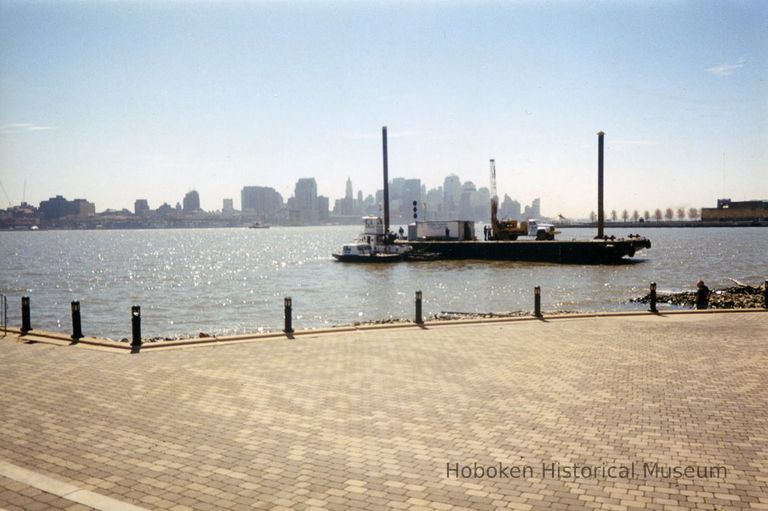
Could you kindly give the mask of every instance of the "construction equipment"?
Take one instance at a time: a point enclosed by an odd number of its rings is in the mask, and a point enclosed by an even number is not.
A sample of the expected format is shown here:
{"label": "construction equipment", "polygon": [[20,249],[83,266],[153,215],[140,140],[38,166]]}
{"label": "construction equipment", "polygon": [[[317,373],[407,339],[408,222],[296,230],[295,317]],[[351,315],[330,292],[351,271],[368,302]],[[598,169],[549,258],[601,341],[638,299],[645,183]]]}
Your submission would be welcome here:
{"label": "construction equipment", "polygon": [[491,189],[491,215],[492,231],[491,240],[515,240],[520,236],[528,235],[528,222],[524,221],[519,223],[515,220],[510,220],[500,221],[498,218],[498,204],[499,200],[497,194],[496,179],[495,160],[491,158],[490,163]]}

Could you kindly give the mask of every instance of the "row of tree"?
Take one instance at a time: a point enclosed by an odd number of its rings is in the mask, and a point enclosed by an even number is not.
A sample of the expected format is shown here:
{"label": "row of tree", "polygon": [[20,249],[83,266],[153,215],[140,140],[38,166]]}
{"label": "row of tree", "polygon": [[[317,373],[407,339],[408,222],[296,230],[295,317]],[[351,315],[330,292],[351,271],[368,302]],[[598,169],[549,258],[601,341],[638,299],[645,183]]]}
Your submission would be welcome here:
{"label": "row of tree", "polygon": [[[686,219],[686,215],[689,220],[695,220],[699,219],[699,210],[696,208],[691,208],[686,211],[684,208],[678,208],[676,211],[671,208],[667,208],[664,212],[663,210],[656,208],[652,216],[649,210],[644,210],[642,217],[639,211],[635,210],[630,214],[628,210],[623,210],[621,214],[621,219],[625,222],[631,221],[635,222],[652,220],[659,221],[663,219],[669,221],[676,219],[682,221]],[[611,221],[618,221],[619,216],[616,210],[612,210],[609,217]],[[590,219],[593,223],[598,217],[593,210],[590,214]]]}

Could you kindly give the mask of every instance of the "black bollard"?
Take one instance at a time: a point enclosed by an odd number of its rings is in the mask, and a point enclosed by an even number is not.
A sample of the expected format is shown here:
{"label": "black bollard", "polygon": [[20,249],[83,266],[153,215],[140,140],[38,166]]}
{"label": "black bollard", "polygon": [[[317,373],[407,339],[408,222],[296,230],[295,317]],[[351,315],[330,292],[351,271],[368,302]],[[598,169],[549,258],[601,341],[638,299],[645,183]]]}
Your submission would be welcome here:
{"label": "black bollard", "polygon": [[26,334],[32,330],[31,324],[30,313],[30,298],[27,296],[23,296],[21,299],[22,315],[22,324],[21,331],[22,335]]}
{"label": "black bollard", "polygon": [[132,306],[131,312],[132,332],[132,338],[131,345],[133,353],[137,353],[140,349],[142,345],[141,332],[141,313],[140,306]]}
{"label": "black bollard", "polygon": [[653,313],[658,313],[657,307],[656,305],[657,301],[656,290],[656,284],[655,282],[651,282],[650,287],[650,307],[649,311]]}
{"label": "black bollard", "polygon": [[289,297],[284,297],[284,320],[285,324],[284,333],[289,335],[295,332],[292,327],[292,299]]}
{"label": "black bollard", "polygon": [[421,325],[424,323],[422,311],[422,291],[415,291],[415,323]]}
{"label": "black bollard", "polygon": [[71,337],[75,342],[84,337],[82,331],[81,324],[80,305],[79,301],[72,301],[71,304],[72,324],[73,328],[73,333]]}
{"label": "black bollard", "polygon": [[541,289],[539,285],[534,288],[534,296],[535,304],[534,302],[535,307],[534,314],[537,317],[542,317],[541,308]]}
{"label": "black bollard", "polygon": [[768,280],[764,280],[764,308],[768,310]]}

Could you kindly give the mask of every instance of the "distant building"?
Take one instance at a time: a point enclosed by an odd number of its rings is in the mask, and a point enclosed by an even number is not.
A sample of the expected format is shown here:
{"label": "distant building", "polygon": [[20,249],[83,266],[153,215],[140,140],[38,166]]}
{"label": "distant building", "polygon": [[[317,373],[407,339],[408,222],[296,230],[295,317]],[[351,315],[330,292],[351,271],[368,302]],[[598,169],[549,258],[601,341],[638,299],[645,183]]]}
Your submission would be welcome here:
{"label": "distant building", "polygon": [[150,212],[150,210],[147,199],[137,199],[134,204],[134,214],[138,216],[147,216]]}
{"label": "distant building", "polygon": [[283,209],[284,203],[282,195],[274,189],[270,187],[252,186],[245,186],[241,192],[241,209],[243,212],[254,213],[259,219],[272,219]]}
{"label": "distant building", "polygon": [[336,200],[334,204],[334,214],[338,216],[345,216],[357,214],[357,209],[354,198],[351,178],[348,177],[346,184],[344,198]]}
{"label": "distant building", "polygon": [[472,198],[472,203],[474,210],[474,219],[477,221],[486,222],[490,222],[490,190],[486,187],[480,187]]}
{"label": "distant building", "polygon": [[80,218],[92,217],[96,215],[95,208],[95,204],[88,201],[84,199],[76,199],[72,202],[74,202],[75,215]]}
{"label": "distant building", "polygon": [[528,206],[525,207],[523,215],[524,219],[536,219],[541,218],[541,211],[540,200],[541,199],[537,198],[532,201],[532,205],[530,207]]}
{"label": "distant building", "polygon": [[348,199],[353,199],[353,188],[352,184],[351,179],[349,176],[346,183],[345,194],[345,198]]}
{"label": "distant building", "polygon": [[233,215],[234,211],[233,199],[229,198],[225,198],[224,200],[223,198],[222,210],[222,214],[229,215]]}
{"label": "distant building", "polygon": [[403,184],[402,193],[402,207],[401,214],[407,218],[411,218],[413,214],[412,207],[413,209],[413,201],[417,201],[419,210],[422,206],[422,187],[420,179],[405,179]]}
{"label": "distant building", "polygon": [[171,214],[175,212],[174,208],[172,207],[167,203],[163,203],[160,207],[157,208],[156,213],[161,217],[167,217],[171,215]]}
{"label": "distant building", "polygon": [[513,200],[505,193],[504,198],[500,208],[499,215],[501,218],[513,220],[521,220],[522,218],[521,205],[519,201]]}
{"label": "distant building", "polygon": [[768,221],[768,200],[759,200],[735,202],[730,199],[717,199],[717,208],[701,208],[701,221],[737,222],[764,222]]}
{"label": "distant building", "polygon": [[459,209],[460,199],[461,201],[462,187],[461,182],[458,176],[452,174],[445,178],[443,186],[443,217],[446,219],[456,215]]}
{"label": "distant building", "polygon": [[200,198],[198,192],[194,190],[192,190],[185,195],[183,199],[183,213],[187,214],[196,212],[200,210]]}
{"label": "distant building", "polygon": [[55,220],[67,217],[78,217],[82,218],[95,216],[95,205],[84,199],[76,199],[72,201],[68,201],[62,195],[57,196],[41,202],[39,209],[40,213],[45,220]]}
{"label": "distant building", "polygon": [[474,220],[473,195],[477,192],[476,187],[473,182],[467,181],[462,186],[459,207],[459,219],[464,220]]}
{"label": "distant building", "polygon": [[329,219],[329,198],[324,196],[318,196],[317,200],[318,204],[318,220],[321,222],[327,222]]}
{"label": "distant building", "polygon": [[293,218],[297,218],[299,224],[308,225],[317,223],[319,219],[319,208],[316,182],[314,178],[300,178],[295,185],[293,209],[299,213]]}

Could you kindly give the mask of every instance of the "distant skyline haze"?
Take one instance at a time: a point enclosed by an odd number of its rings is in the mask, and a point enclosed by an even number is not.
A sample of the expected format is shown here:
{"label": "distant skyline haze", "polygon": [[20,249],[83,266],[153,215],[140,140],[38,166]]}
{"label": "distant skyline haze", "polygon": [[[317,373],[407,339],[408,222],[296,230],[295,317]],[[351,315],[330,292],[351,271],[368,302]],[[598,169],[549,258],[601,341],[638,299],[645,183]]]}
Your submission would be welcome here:
{"label": "distant skyline haze", "polygon": [[647,2],[402,2],[300,1],[186,2],[0,1],[0,208],[25,201],[35,204],[57,194],[94,201],[98,210],[132,208],[136,199],[147,199],[151,208],[178,202],[195,187],[204,210],[219,210],[227,197],[239,208],[241,188],[252,185],[274,187],[287,200],[299,178],[315,177],[319,193],[333,200],[344,197],[347,177],[367,196],[382,187],[381,126],[388,126],[389,177],[418,178],[430,189],[441,185],[446,175],[455,174],[479,187],[489,187],[489,159],[496,159],[499,196],[506,194],[526,205],[540,196],[544,215],[584,218],[597,207],[597,131],[605,131],[605,209],[621,211],[713,207],[717,198],[768,200],[768,1]]}

